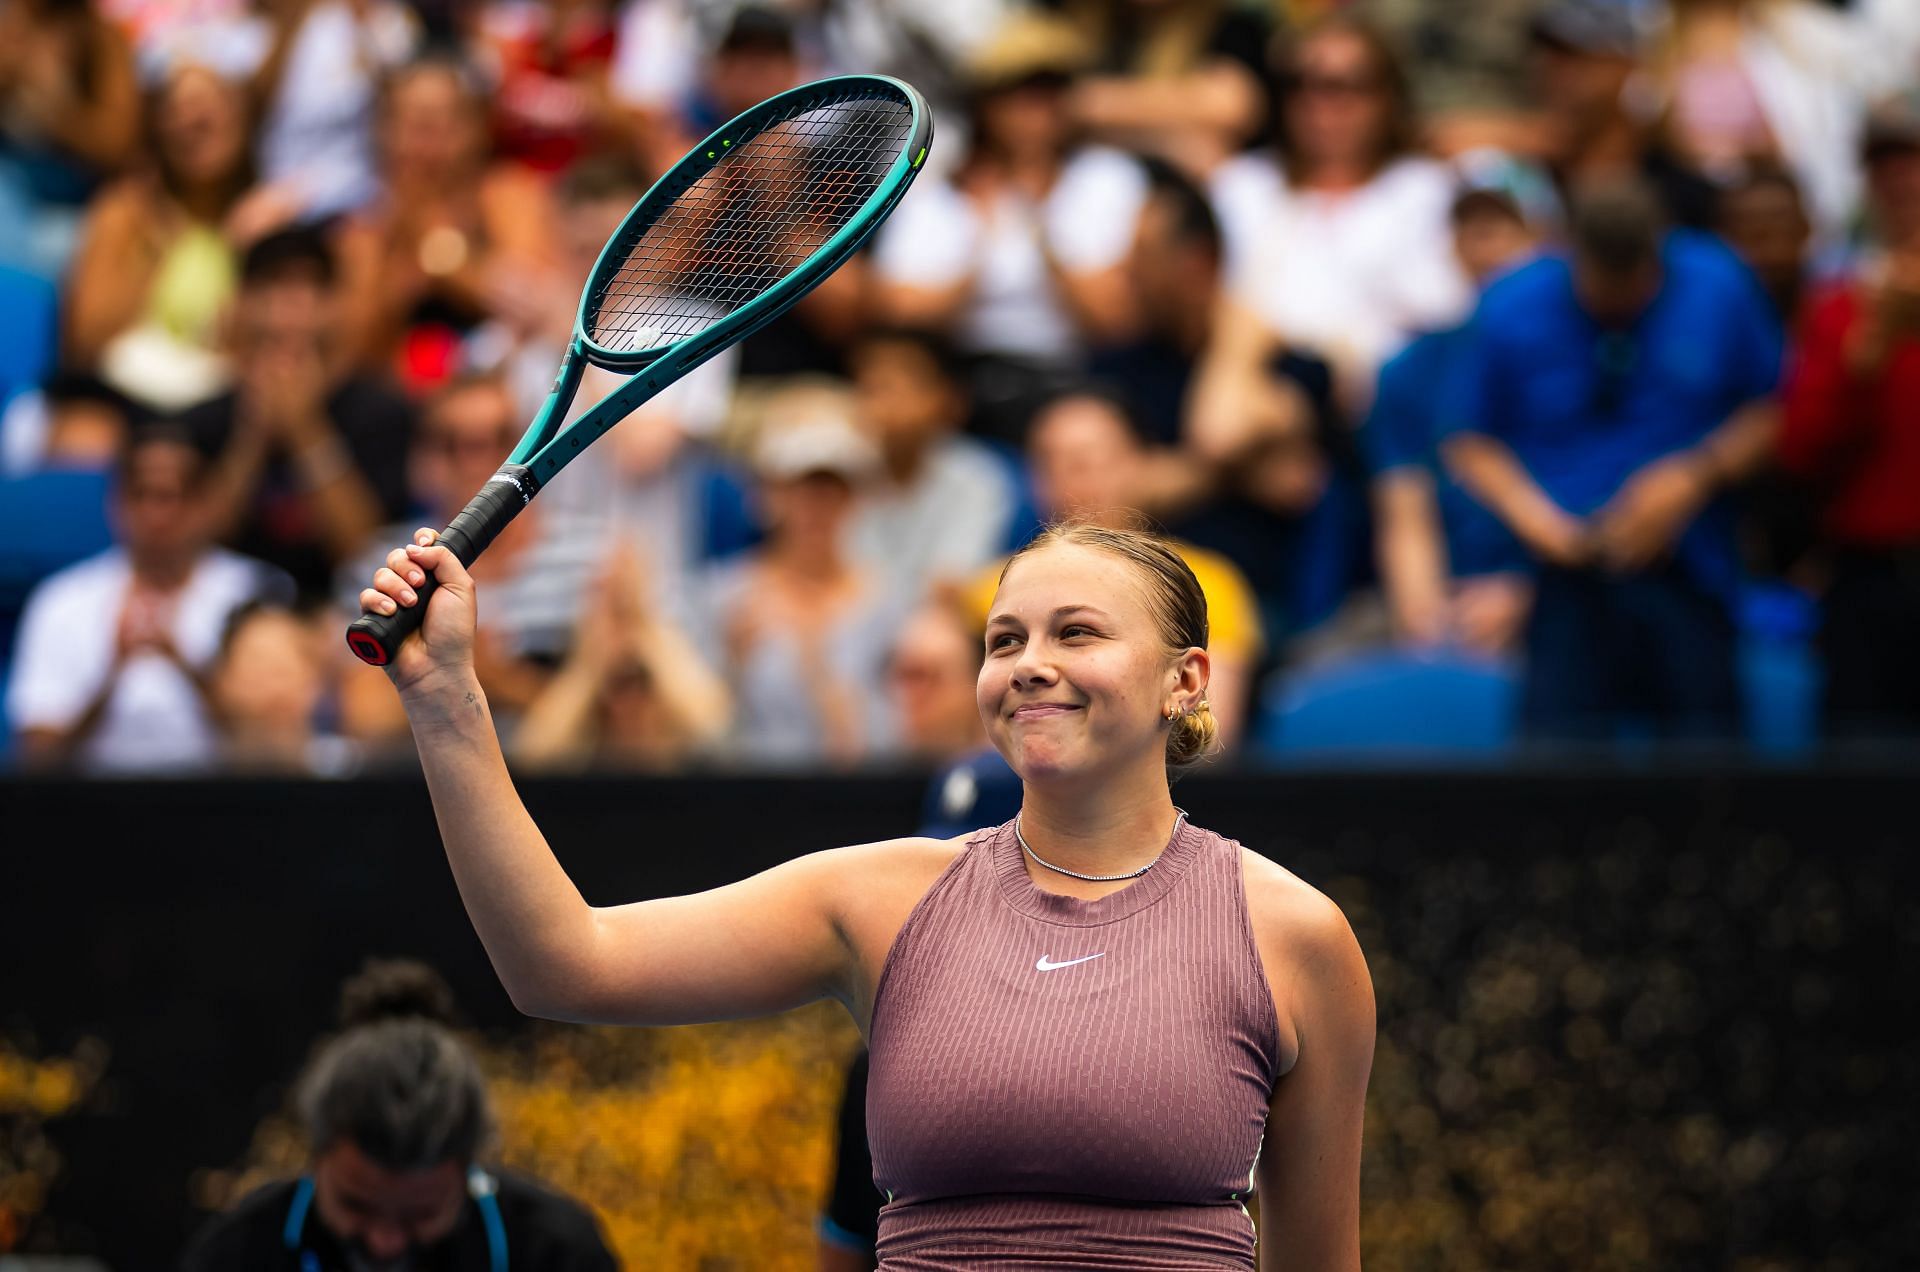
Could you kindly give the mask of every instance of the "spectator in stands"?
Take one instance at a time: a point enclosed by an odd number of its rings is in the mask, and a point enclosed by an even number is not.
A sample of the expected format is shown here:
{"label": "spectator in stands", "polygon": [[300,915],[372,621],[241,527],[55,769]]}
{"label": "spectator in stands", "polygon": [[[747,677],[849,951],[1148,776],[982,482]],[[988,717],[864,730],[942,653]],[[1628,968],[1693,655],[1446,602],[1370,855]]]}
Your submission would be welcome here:
{"label": "spectator in stands", "polygon": [[[1417,648],[1452,643],[1481,654],[1507,653],[1516,641],[1531,598],[1530,561],[1506,528],[1452,480],[1438,458],[1441,387],[1471,334],[1465,326],[1422,335],[1385,365],[1362,438],[1370,470],[1377,564],[1394,637]],[[1451,212],[1456,253],[1465,272],[1483,289],[1534,253],[1538,236],[1523,207],[1528,181],[1546,182],[1519,165],[1487,162],[1470,169]]]}
{"label": "spectator in stands", "polygon": [[1723,246],[1688,231],[1663,233],[1658,202],[1644,184],[1602,186],[1582,196],[1573,213],[1571,254],[1537,260],[1496,283],[1483,300],[1442,407],[1447,457],[1463,485],[1502,520],[1536,560],[1540,578],[1527,633],[1521,724],[1536,738],[1607,741],[1624,721],[1646,715],[1668,737],[1730,738],[1738,725],[1731,604],[1738,571],[1724,490],[1758,467],[1776,433],[1780,335],[1754,279]]}
{"label": "spectator in stands", "polygon": [[254,243],[241,262],[239,292],[228,321],[228,346],[236,373],[233,389],[186,411],[181,421],[213,463],[207,496],[214,532],[237,549],[287,570],[306,596],[325,596],[334,570],[364,551],[371,533],[407,510],[405,463],[414,410],[383,378],[352,367],[334,259],[325,239],[312,230],[285,230]]}
{"label": "spectator in stands", "polygon": [[[773,381],[797,375],[820,374],[845,375],[848,346],[871,316],[869,254],[861,253],[846,262],[792,308],[738,345],[739,375],[745,381]],[[796,23],[806,16],[790,9],[749,4],[737,9],[708,65],[704,89],[688,121],[689,131],[675,140],[675,152],[658,156],[660,165],[669,164],[707,132],[761,101],[806,79]]]}
{"label": "spectator in stands", "polygon": [[1158,446],[1173,447],[1182,444],[1190,388],[1213,337],[1219,307],[1224,247],[1217,219],[1203,191],[1170,165],[1150,160],[1144,164],[1148,185],[1124,267],[1132,304],[1141,316],[1139,339],[1098,349],[1090,361],[1091,373],[1123,394],[1145,435]]}
{"label": "spectator in stands", "polygon": [[331,676],[339,660],[333,656],[339,633],[330,614],[319,622],[283,605],[252,601],[236,609],[227,620],[216,659],[208,677],[209,698],[222,736],[222,766],[230,772],[338,777],[349,771],[355,757],[351,746],[345,739],[321,729],[321,715],[331,704]]}
{"label": "spectator in stands", "polygon": [[418,962],[372,960],[341,990],[340,1032],[321,1046],[296,1085],[296,1098],[311,1157],[304,1176],[263,1186],[205,1225],[184,1258],[186,1272],[251,1272],[282,1268],[334,1272],[374,1268],[436,1268],[454,1272],[610,1272],[618,1266],[592,1214],[579,1203],[513,1171],[481,1165],[495,1130],[484,1075],[465,1042],[452,1030],[453,994],[438,974]]}
{"label": "spectator in stands", "polygon": [[1819,534],[1830,555],[1830,579],[1824,600],[1825,710],[1829,733],[1841,738],[1920,731],[1920,463],[1920,100],[1911,94],[1879,104],[1869,118],[1864,147],[1877,249],[1854,274],[1813,295],[1801,326],[1798,356],[1788,381],[1780,465],[1804,481],[1819,505]]}
{"label": "spectator in stands", "polygon": [[1219,227],[1204,193],[1169,165],[1148,160],[1149,193],[1127,263],[1128,280],[1143,318],[1142,339],[1099,351],[1091,361],[1095,379],[1118,392],[1149,446],[1136,499],[1140,510],[1183,539],[1222,553],[1244,572],[1260,597],[1265,627],[1275,637],[1316,621],[1339,604],[1359,548],[1344,531],[1345,478],[1334,469],[1329,440],[1326,366],[1310,356],[1282,349],[1252,376],[1242,391],[1231,448],[1215,454],[1194,438],[1198,371],[1205,365],[1219,326],[1223,246]]}
{"label": "spectator in stands", "polygon": [[889,645],[906,600],[891,593],[877,574],[853,561],[844,549],[846,530],[859,490],[875,477],[880,461],[876,448],[852,423],[852,404],[838,388],[799,384],[780,393],[767,407],[767,420],[754,451],[758,496],[769,532],[764,544],[715,568],[704,589],[708,648],[719,651],[736,703],[734,742],[737,753],[755,760],[848,764],[871,754],[887,738],[889,719],[882,683]]}
{"label": "spectator in stands", "polygon": [[614,65],[615,92],[633,114],[640,152],[652,173],[664,172],[700,138],[758,102],[810,78],[797,41],[794,19],[786,7],[757,3],[740,3],[726,20],[716,40],[700,31],[697,10],[670,0],[653,0],[632,6],[622,33],[624,45]]}
{"label": "spectator in stands", "polygon": [[1784,169],[1756,164],[1719,192],[1715,228],[1760,280],[1783,326],[1791,326],[1800,309],[1810,267],[1809,254],[1812,231],[1796,181]]}
{"label": "spectator in stands", "polygon": [[1224,250],[1219,225],[1203,192],[1171,166],[1152,161],[1146,164],[1150,188],[1127,261],[1127,280],[1142,321],[1141,339],[1098,351],[1090,362],[1095,378],[1119,392],[1153,449],[1142,498],[1142,510],[1161,519],[1173,518],[1223,487],[1264,491],[1276,512],[1294,513],[1321,481],[1311,437],[1313,408],[1297,383],[1282,371],[1261,378],[1260,392],[1242,404],[1247,411],[1243,449],[1224,465],[1203,462],[1203,449],[1188,445],[1189,411],[1196,372],[1206,358],[1217,329]]}
{"label": "spectator in stands", "polygon": [[883,230],[874,263],[879,311],[886,321],[947,330],[963,352],[974,357],[973,386],[981,428],[1014,442],[1031,407],[1073,376],[1088,345],[1128,338],[1137,325],[1123,267],[1146,188],[1140,164],[1120,151],[1078,143],[1070,107],[1072,79],[1090,53],[1080,34],[1064,20],[1029,14],[1013,18],[971,64],[974,101],[971,146],[952,182],[920,181]]}
{"label": "spectator in stands", "polygon": [[882,465],[879,477],[864,490],[850,526],[850,551],[866,566],[880,573],[890,591],[910,603],[938,580],[966,578],[1012,546],[1009,540],[1024,501],[1010,460],[980,440],[959,435],[969,413],[964,371],[947,340],[932,332],[895,327],[871,332],[856,345],[852,361],[859,424],[878,449]]}
{"label": "spectator in stands", "polygon": [[21,622],[7,703],[22,763],[36,767],[76,766],[91,772],[188,771],[211,766],[219,748],[203,681],[230,612],[249,600],[281,591],[286,582],[267,567],[209,544],[203,508],[204,461],[185,435],[158,427],[135,436],[123,451],[112,505],[119,546],[52,575],[32,592]]}
{"label": "spectator in stands", "polygon": [[421,35],[415,8],[395,0],[291,0],[259,6],[269,26],[269,44],[253,73],[250,95],[260,108],[258,163],[262,180],[296,221],[322,222],[360,210],[377,200],[380,188],[374,141],[376,106],[382,79],[407,62]]}
{"label": "spectator in stands", "polygon": [[[720,481],[707,450],[728,419],[739,361],[737,350],[728,348],[633,411],[595,446],[599,462],[575,464],[563,470],[540,494],[544,507],[578,516],[612,516],[615,532],[640,551],[652,605],[682,621],[687,617],[691,579],[710,554],[705,505],[710,484]],[[583,160],[556,182],[564,269],[556,276],[543,332],[521,346],[509,365],[524,419],[532,419],[551,389],[555,369],[571,340],[581,280],[589,274],[601,248],[646,188],[645,179],[631,161],[601,155]],[[570,413],[575,419],[628,377],[589,366]]]}
{"label": "spectator in stands", "polygon": [[[1063,520],[1119,527],[1140,521],[1138,495],[1147,461],[1146,447],[1121,404],[1098,392],[1074,391],[1053,400],[1033,419],[1028,455],[1040,510],[1047,521]],[[1208,695],[1223,745],[1231,747],[1241,733],[1249,705],[1252,675],[1265,647],[1258,607],[1245,577],[1227,558],[1198,546],[1173,540],[1171,544],[1194,572],[1208,603],[1211,667]],[[962,598],[976,631],[983,631],[1002,566],[998,562],[971,580]]]}
{"label": "spectator in stands", "polygon": [[1610,0],[1545,0],[1530,23],[1530,100],[1520,111],[1457,110],[1434,125],[1435,142],[1444,154],[1458,154],[1477,148],[1495,148],[1539,162],[1551,171],[1564,195],[1597,183],[1642,179],[1657,192],[1670,220],[1693,229],[1711,228],[1716,206],[1716,186],[1675,149],[1659,122],[1653,80],[1645,63],[1649,48],[1643,8]]}
{"label": "spectator in stands", "polygon": [[0,668],[5,666],[13,644],[16,625],[30,592],[49,575],[112,547],[113,537],[108,515],[113,469],[138,411],[125,397],[91,377],[68,373],[51,380],[40,394],[47,417],[46,437],[32,467],[17,475],[0,475]]}
{"label": "spectator in stands", "polygon": [[378,134],[384,194],[379,203],[348,223],[338,240],[354,360],[367,369],[398,365],[405,383],[423,388],[443,383],[461,363],[461,341],[486,319],[499,319],[517,336],[537,331],[545,316],[554,214],[540,178],[516,165],[489,162],[485,101],[469,67],[453,57],[437,53],[416,60],[390,77],[382,96]]}
{"label": "spectator in stands", "polygon": [[238,234],[251,229],[247,195],[253,184],[246,102],[239,87],[204,67],[188,64],[172,72],[149,100],[152,171],[134,174],[102,191],[93,204],[66,288],[64,358],[73,365],[94,367],[124,391],[164,410],[177,409],[219,390],[227,380],[227,366],[219,347],[219,322],[236,289]]}
{"label": "spectator in stands", "polygon": [[1723,190],[1762,166],[1785,170],[1803,194],[1807,212],[1824,245],[1844,237],[1858,208],[1862,180],[1854,146],[1854,130],[1866,102],[1911,80],[1916,66],[1890,60],[1876,47],[1872,19],[1808,0],[1672,0],[1659,44],[1646,59],[1649,73],[1638,87],[1654,97],[1648,108],[1661,110],[1661,141],[1674,162]]}
{"label": "spectator in stands", "polygon": [[[606,544],[602,524],[536,500],[513,520],[474,564],[473,576],[486,582],[490,599],[476,634],[475,663],[495,711],[515,717],[537,698],[572,642],[574,629]],[[342,605],[357,599],[361,585],[384,563],[387,544],[409,542],[418,526],[445,527],[495,473],[525,429],[511,387],[497,374],[468,372],[448,383],[425,404],[410,450],[408,471],[417,521],[387,527],[370,538],[368,553],[339,572],[337,595]],[[377,740],[406,728],[398,700],[381,677],[355,676],[348,680],[355,737]],[[357,695],[374,696],[377,707]]]}
{"label": "spectator in stands", "polygon": [[1200,178],[1263,131],[1269,109],[1265,83],[1265,54],[1271,38],[1271,26],[1260,12],[1225,0],[1191,0],[1173,5],[1156,0],[1080,0],[1065,9],[1092,37],[1096,53],[1093,72],[1076,84],[1072,102],[1075,116],[1092,138],[1157,156]]}
{"label": "spectator in stands", "polygon": [[1471,293],[1452,256],[1447,215],[1454,184],[1446,166],[1413,153],[1417,128],[1404,67],[1384,37],[1363,19],[1339,12],[1307,27],[1280,61],[1278,87],[1281,108],[1276,147],[1268,153],[1242,155],[1220,166],[1210,185],[1226,240],[1230,297],[1194,420],[1194,441],[1218,459],[1239,447],[1250,381],[1283,345],[1311,350],[1333,367],[1336,402],[1349,414],[1364,409],[1379,365],[1415,332],[1448,325],[1463,316]]}
{"label": "spectator in stands", "polygon": [[554,0],[545,4],[495,2],[481,5],[474,19],[478,40],[494,70],[493,130],[498,154],[548,175],[563,172],[608,136],[606,74],[615,46],[615,5],[608,0]]}
{"label": "spectator in stands", "polygon": [[140,106],[133,55],[125,39],[95,4],[45,0],[16,0],[0,8],[0,261],[52,281],[61,277],[79,226],[79,211],[102,180],[119,173],[133,161],[139,144]]}
{"label": "spectator in stands", "polygon": [[514,761],[532,769],[559,770],[586,768],[671,771],[708,751],[728,732],[732,711],[728,690],[687,635],[653,605],[639,555],[624,541],[604,561],[584,608],[574,642],[557,674],[531,703],[511,742]]}
{"label": "spectator in stands", "polygon": [[954,764],[976,755],[988,746],[976,695],[976,682],[983,656],[982,643],[975,628],[955,605],[933,600],[910,613],[900,625],[887,668],[887,690],[897,716],[900,752],[916,761],[940,765]]}

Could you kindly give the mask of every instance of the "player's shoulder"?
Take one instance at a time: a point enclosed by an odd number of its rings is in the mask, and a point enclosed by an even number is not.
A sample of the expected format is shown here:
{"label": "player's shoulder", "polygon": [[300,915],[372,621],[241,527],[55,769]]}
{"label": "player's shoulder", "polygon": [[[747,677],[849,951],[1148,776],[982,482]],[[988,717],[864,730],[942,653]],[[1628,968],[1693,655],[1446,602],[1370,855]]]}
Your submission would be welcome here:
{"label": "player's shoulder", "polygon": [[847,846],[818,854],[812,859],[814,895],[842,932],[859,945],[864,934],[883,950],[915,907],[930,893],[966,851],[971,835],[961,835],[948,839],[912,836]]}
{"label": "player's shoulder", "polygon": [[938,874],[962,854],[976,832],[968,832],[948,838],[925,836],[908,836],[846,846],[823,854],[831,859],[836,873],[842,870],[890,875]]}
{"label": "player's shoulder", "polygon": [[1259,943],[1311,961],[1342,960],[1359,955],[1358,944],[1345,913],[1333,899],[1277,862],[1241,846],[1241,861],[1249,916]]}

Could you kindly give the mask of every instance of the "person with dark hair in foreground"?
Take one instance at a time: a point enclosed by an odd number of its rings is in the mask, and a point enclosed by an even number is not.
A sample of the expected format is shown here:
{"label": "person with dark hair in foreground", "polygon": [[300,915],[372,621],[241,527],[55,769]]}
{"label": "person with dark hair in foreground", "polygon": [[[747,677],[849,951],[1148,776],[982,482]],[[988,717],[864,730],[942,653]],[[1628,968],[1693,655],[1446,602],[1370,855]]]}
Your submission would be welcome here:
{"label": "person with dark hair in foreground", "polygon": [[522,1176],[478,1164],[493,1129],[485,1082],[475,1059],[452,1029],[452,993],[437,974],[419,962],[372,960],[341,989],[340,1032],[319,1049],[297,1085],[297,1105],[313,1153],[307,1175],[259,1188],[204,1228],[183,1260],[185,1272],[297,1268],[302,1272],[436,1269],[499,1272],[532,1270],[597,1272],[618,1267],[591,1214],[577,1203]]}

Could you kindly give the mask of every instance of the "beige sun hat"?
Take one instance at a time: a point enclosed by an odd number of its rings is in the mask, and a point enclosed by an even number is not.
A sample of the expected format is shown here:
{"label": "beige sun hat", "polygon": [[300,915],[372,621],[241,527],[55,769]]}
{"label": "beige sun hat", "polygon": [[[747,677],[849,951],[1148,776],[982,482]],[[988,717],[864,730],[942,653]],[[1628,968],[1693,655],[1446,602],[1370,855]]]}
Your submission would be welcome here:
{"label": "beige sun hat", "polygon": [[1066,19],[1045,14],[1026,12],[1010,16],[966,62],[965,73],[969,87],[981,92],[1011,86],[1042,75],[1072,76],[1087,69],[1094,60],[1094,48],[1085,31]]}
{"label": "beige sun hat", "polygon": [[754,472],[770,480],[788,480],[815,474],[832,474],[856,484],[875,472],[881,463],[877,446],[854,424],[850,400],[842,392],[810,388],[784,390],[767,403],[766,417],[752,452]]}

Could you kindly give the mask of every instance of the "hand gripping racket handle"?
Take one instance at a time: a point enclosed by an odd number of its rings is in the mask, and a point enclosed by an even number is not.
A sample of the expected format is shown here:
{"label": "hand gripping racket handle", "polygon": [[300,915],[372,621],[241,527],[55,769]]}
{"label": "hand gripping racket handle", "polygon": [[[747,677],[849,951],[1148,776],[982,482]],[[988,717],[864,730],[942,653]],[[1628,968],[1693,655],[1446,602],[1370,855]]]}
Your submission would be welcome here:
{"label": "hand gripping racket handle", "polygon": [[[531,499],[540,486],[530,469],[521,464],[505,464],[439,535],[436,541],[450,549],[463,566],[470,566]],[[431,594],[437,589],[438,580],[428,571],[423,583],[413,589],[418,599],[412,607],[399,607],[391,614],[364,613],[348,626],[346,640],[353,653],[363,661],[379,667],[390,662],[404,639],[422,625]]]}

